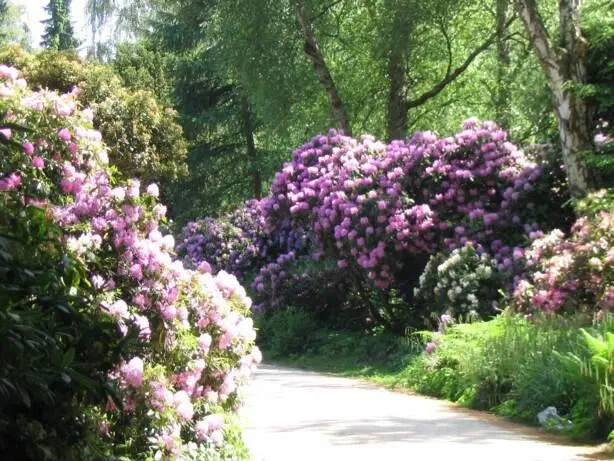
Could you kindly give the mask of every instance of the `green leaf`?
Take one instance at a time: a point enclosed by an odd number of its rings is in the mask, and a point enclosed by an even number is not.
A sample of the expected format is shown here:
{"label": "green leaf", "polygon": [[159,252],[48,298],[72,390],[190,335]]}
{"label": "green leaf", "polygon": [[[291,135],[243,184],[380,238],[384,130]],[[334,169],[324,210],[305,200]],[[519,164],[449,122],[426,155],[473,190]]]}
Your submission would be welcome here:
{"label": "green leaf", "polygon": [[75,355],[75,350],[76,349],[72,348],[65,352],[62,363],[63,368],[68,368],[72,363],[74,361]]}
{"label": "green leaf", "polygon": [[20,387],[18,387],[18,390],[21,395],[23,404],[27,407],[30,408],[31,406],[31,400],[30,396],[27,391]]}

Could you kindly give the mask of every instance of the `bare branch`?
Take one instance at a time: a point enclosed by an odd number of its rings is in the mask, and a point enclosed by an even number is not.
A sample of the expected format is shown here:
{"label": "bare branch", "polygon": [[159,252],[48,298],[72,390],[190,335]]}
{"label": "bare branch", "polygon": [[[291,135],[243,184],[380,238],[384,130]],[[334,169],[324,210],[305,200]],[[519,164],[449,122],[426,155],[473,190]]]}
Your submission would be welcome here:
{"label": "bare branch", "polygon": [[448,55],[448,62],[447,69],[445,75],[447,78],[450,74],[452,69],[453,62],[453,58],[452,47],[451,39],[445,26],[442,19],[439,23],[440,28],[446,42],[446,46]]}
{"label": "bare branch", "polygon": [[310,22],[315,22],[326,14],[333,8],[338,4],[343,2],[343,0],[337,0],[335,1],[334,1],[323,9],[322,11],[312,18],[311,17]]}
{"label": "bare branch", "polygon": [[[489,48],[494,42],[498,34],[494,33],[469,55],[461,65],[457,67],[454,71],[448,74],[430,89],[417,98],[407,102],[407,108],[409,109],[417,107],[422,105],[432,98],[436,96],[468,68],[471,63],[483,52]],[[509,27],[515,18],[511,18],[506,24],[506,27]]]}
{"label": "bare branch", "polygon": [[452,98],[442,103],[438,102],[437,107],[433,107],[423,111],[418,115],[412,119],[409,128],[413,128],[419,121],[427,115],[432,112],[436,109],[441,109],[445,107],[449,106],[460,101],[460,98],[456,97],[452,97]]}

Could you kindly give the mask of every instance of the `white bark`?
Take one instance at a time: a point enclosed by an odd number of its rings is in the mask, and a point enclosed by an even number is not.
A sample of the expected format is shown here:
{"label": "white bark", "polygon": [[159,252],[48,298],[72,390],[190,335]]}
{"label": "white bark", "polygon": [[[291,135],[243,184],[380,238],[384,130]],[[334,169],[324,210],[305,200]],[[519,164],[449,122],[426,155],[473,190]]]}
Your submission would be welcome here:
{"label": "white bark", "polygon": [[560,41],[558,45],[554,44],[547,31],[537,9],[536,0],[515,0],[516,8],[526,30],[536,55],[545,74],[551,89],[553,104],[559,127],[559,133],[563,158],[567,171],[569,185],[572,196],[583,196],[588,188],[588,177],[582,156],[582,152],[591,148],[589,108],[585,101],[564,87],[567,82],[581,84],[586,82],[586,43],[581,34],[579,22],[579,11],[582,0],[559,0]]}

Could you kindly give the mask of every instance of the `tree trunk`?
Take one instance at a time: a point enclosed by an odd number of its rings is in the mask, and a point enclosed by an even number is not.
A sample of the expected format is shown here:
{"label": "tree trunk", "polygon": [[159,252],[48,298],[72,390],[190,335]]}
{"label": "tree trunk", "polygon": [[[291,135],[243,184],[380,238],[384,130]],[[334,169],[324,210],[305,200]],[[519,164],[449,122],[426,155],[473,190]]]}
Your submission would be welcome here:
{"label": "tree trunk", "polygon": [[510,76],[510,48],[509,41],[506,36],[507,30],[508,13],[510,0],[497,0],[496,5],[496,27],[497,37],[496,41],[497,55],[497,85],[495,99],[497,120],[501,127],[508,130],[510,127],[510,107],[511,99]]}
{"label": "tree trunk", "polygon": [[590,137],[591,127],[591,111],[589,104],[566,86],[586,83],[586,67],[587,45],[581,34],[579,12],[581,0],[559,0],[560,40],[558,46],[553,44],[538,12],[535,0],[515,0],[516,7],[531,41],[535,53],[545,74],[552,92],[552,100],[558,124],[563,159],[566,166],[570,192],[573,197],[580,197],[586,194],[589,186],[588,175],[582,156],[582,152],[593,149]]}
{"label": "tree trunk", "polygon": [[402,8],[402,2],[397,7],[389,10],[394,13],[390,39],[390,52],[388,58],[387,72],[390,84],[389,89],[387,111],[387,140],[403,139],[407,136],[408,126],[408,69],[407,64],[411,32],[410,30],[411,24],[407,13],[408,9]]}
{"label": "tree trunk", "polygon": [[299,1],[295,4],[297,18],[302,30],[304,42],[304,52],[311,62],[315,70],[319,80],[325,91],[328,98],[331,111],[339,129],[346,135],[351,135],[351,128],[348,116],[345,109],[327,65],[318,46],[311,24],[306,16],[303,6]]}
{"label": "tree trunk", "polygon": [[243,130],[246,144],[247,156],[250,162],[252,185],[252,189],[254,198],[259,199],[262,197],[262,178],[259,163],[259,155],[255,145],[253,123],[253,117],[247,99],[243,97],[241,104],[241,109],[243,121]]}

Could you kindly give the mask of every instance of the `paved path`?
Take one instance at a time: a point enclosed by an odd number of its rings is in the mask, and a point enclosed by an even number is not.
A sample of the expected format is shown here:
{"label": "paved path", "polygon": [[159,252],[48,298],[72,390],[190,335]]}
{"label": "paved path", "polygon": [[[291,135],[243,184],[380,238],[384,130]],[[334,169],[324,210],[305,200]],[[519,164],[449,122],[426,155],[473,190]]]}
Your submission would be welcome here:
{"label": "paved path", "polygon": [[382,389],[350,379],[334,377],[282,367],[263,365],[252,379],[247,391],[246,404],[242,412],[246,428],[245,437],[256,461],[392,461],[400,460],[425,461],[469,460],[474,461],[562,461],[586,460],[582,455],[588,451],[582,447],[562,446],[549,442],[530,431],[507,424],[502,424],[455,409],[443,402],[419,396],[402,394]]}

